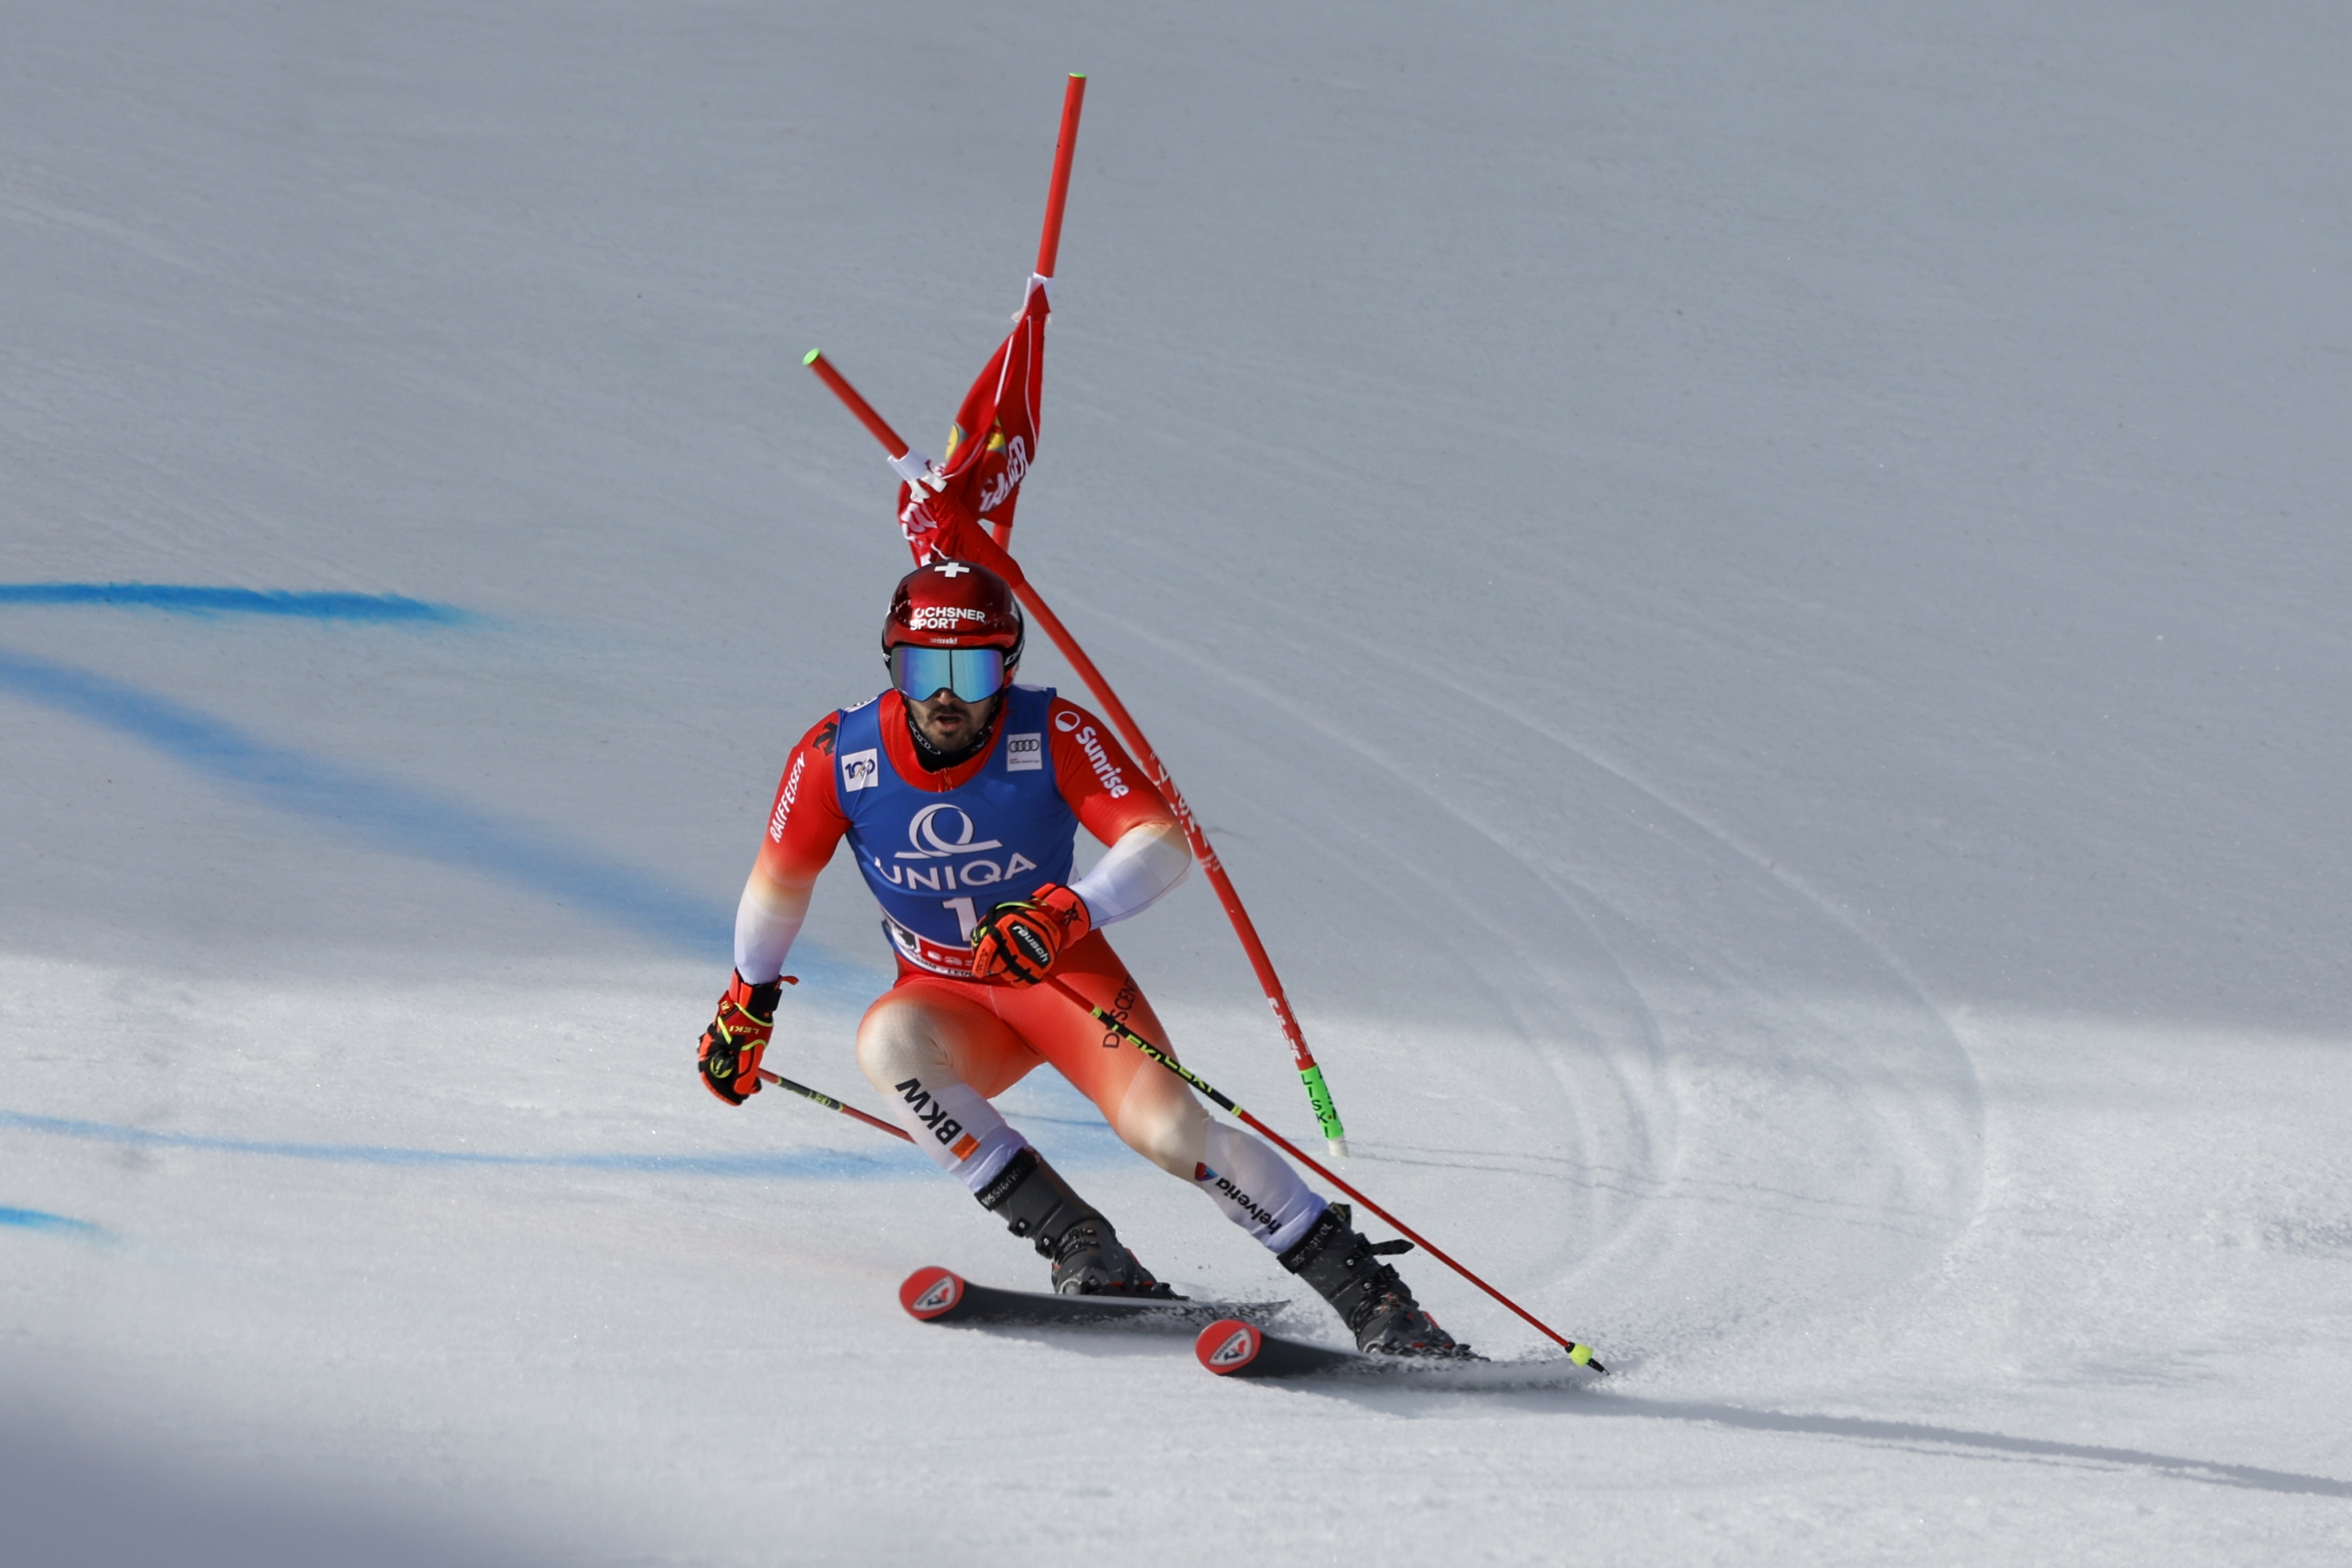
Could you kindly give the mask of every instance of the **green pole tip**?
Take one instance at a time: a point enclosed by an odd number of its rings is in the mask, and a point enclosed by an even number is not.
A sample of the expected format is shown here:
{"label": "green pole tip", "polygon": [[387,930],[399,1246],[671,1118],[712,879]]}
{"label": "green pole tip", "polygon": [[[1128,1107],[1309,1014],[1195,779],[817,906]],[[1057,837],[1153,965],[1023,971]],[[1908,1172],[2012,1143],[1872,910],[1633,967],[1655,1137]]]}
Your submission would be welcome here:
{"label": "green pole tip", "polygon": [[803,363],[804,366],[813,365],[822,355],[822,349],[812,348],[804,356]]}
{"label": "green pole tip", "polygon": [[1082,80],[1087,79],[1087,73],[1079,72],[1069,73],[1071,79],[1077,80]]}

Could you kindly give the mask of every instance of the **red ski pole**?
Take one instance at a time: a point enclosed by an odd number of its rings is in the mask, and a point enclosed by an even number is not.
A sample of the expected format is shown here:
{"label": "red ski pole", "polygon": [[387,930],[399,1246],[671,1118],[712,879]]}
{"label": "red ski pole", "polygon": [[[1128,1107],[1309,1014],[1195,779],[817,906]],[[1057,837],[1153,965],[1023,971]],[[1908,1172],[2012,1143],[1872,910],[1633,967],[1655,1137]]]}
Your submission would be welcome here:
{"label": "red ski pole", "polygon": [[1105,1026],[1303,1164],[1332,1184],[1354,1201],[1564,1349],[1573,1362],[1604,1373],[1590,1347],[1559,1334],[1309,1155],[1175,1059],[1168,1051],[1150,1041],[1107,1010],[1091,1003],[1060,978],[1048,974],[1044,983],[1055,988]]}

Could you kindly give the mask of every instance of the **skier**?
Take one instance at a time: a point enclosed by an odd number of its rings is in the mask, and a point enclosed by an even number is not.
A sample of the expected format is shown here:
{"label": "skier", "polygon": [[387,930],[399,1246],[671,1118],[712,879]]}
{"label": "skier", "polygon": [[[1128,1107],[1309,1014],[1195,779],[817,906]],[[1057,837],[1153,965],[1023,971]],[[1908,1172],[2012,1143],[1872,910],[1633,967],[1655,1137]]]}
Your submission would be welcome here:
{"label": "skier", "polygon": [[[1169,806],[1097,718],[1048,689],[1013,684],[1025,630],[1013,591],[992,572],[961,561],[932,561],[898,584],[882,634],[891,688],[814,726],[791,753],[736,920],[734,975],[698,1049],[703,1083],[732,1106],[758,1091],[761,1057],[771,1040],[785,956],[803,922],[814,880],[847,835],[897,955],[898,980],[865,1013],[856,1041],[860,1068],[917,1144],[1050,1262],[1057,1293],[1171,1297],[1097,1212],[989,1103],[1044,1061],[1089,1099],[1129,1148],[1192,1184],[1333,1305],[1364,1351],[1398,1354],[1466,1354],[1425,1312],[1340,1205],[1326,1204],[1261,1140],[1212,1120],[1189,1088],[1042,981],[1049,974],[1159,1044],[1168,1037],[1100,929],[1146,910],[1180,882],[1192,866],[1183,833]],[[1081,825],[1109,847],[1091,871],[1072,879],[1076,830]]]}

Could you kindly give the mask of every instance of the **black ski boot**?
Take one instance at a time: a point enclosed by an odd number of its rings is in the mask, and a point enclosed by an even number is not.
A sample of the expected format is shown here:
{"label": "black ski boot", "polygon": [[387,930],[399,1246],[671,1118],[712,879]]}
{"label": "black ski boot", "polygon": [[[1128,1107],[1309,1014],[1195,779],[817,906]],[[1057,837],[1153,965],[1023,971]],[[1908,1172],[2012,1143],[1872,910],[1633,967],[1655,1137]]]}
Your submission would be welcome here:
{"label": "black ski boot", "polygon": [[1038,1254],[1053,1261],[1052,1286],[1056,1294],[1127,1296],[1165,1300],[1176,1298],[1172,1288],[1156,1279],[1118,1239],[1110,1222],[1080,1197],[1034,1150],[1024,1148],[978,1195],[982,1206],[1003,1216],[1013,1236],[1031,1238]]}
{"label": "black ski boot", "polygon": [[1468,1346],[1458,1343],[1421,1309],[1392,1267],[1380,1260],[1382,1255],[1410,1250],[1411,1242],[1373,1243],[1353,1229],[1351,1209],[1345,1204],[1331,1204],[1304,1237],[1278,1257],[1281,1265],[1308,1283],[1334,1307],[1355,1337],[1359,1350],[1367,1353],[1477,1359]]}

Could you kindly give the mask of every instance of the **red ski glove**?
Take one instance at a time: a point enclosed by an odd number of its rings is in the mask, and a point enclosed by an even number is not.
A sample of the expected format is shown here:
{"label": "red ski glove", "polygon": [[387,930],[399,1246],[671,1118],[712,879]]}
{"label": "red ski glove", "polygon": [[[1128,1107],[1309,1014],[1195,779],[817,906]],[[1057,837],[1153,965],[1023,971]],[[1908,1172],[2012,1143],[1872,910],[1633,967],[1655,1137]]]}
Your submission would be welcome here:
{"label": "red ski glove", "polygon": [[761,1088],[758,1075],[761,1058],[771,1039],[782,980],[754,986],[736,973],[718,1005],[716,1016],[699,1041],[698,1064],[704,1083],[712,1093],[731,1105],[739,1105]]}
{"label": "red ski glove", "polygon": [[1044,979],[1063,949],[1083,939],[1091,930],[1091,917],[1081,898],[1065,885],[1048,883],[1035,889],[1027,900],[998,903],[974,926],[971,937],[973,977],[985,981],[1003,981],[1017,986],[1031,986]]}

